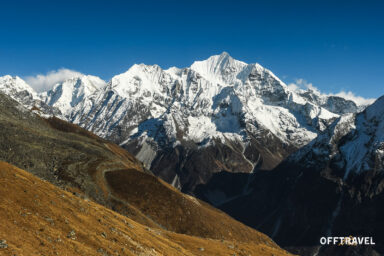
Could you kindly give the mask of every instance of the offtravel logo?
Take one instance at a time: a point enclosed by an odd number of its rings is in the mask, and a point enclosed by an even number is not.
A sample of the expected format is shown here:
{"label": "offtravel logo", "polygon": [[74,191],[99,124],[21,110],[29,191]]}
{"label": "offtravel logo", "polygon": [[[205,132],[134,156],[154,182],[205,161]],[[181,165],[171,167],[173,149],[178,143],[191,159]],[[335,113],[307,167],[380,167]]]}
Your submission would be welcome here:
{"label": "offtravel logo", "polygon": [[374,242],[372,237],[361,237],[349,236],[347,237],[321,237],[320,240],[320,244],[323,245],[330,245],[349,246],[368,245],[375,245],[375,242]]}

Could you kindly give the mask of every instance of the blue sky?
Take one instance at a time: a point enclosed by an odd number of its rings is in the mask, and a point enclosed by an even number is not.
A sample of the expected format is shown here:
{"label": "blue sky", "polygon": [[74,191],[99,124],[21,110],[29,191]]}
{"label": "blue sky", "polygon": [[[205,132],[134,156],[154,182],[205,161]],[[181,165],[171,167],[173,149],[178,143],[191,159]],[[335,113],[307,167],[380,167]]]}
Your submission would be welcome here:
{"label": "blue sky", "polygon": [[232,57],[250,63],[257,62],[270,69],[284,81],[289,84],[297,79],[304,79],[326,93],[343,91],[350,91],[365,97],[377,97],[384,94],[384,85],[381,78],[384,68],[384,1],[325,1],[286,1],[282,0],[256,1],[195,0],[187,1],[86,1],[15,1],[1,2],[0,29],[0,75],[11,74],[23,77],[46,73],[50,71],[66,68],[89,74],[97,75],[108,81],[113,75],[125,72],[133,63],[158,64],[164,68],[172,66],[185,67],[191,65],[194,60],[205,59],[212,55],[227,51]]}

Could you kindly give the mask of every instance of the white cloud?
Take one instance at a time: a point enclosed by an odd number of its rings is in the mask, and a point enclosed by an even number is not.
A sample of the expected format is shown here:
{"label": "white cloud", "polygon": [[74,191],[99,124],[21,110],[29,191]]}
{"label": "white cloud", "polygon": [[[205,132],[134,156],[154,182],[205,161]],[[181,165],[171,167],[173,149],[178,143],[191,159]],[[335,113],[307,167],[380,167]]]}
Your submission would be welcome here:
{"label": "white cloud", "polygon": [[291,89],[295,91],[302,90],[310,90],[315,92],[320,93],[320,90],[311,83],[307,82],[305,79],[299,78],[300,79],[296,79],[294,83],[291,83],[287,86]]}
{"label": "white cloud", "polygon": [[328,93],[330,94],[323,93],[316,87],[311,83],[307,82],[305,79],[299,78],[301,79],[296,79],[294,83],[292,83],[288,84],[288,88],[294,91],[305,90],[310,90],[319,94],[321,94],[327,96],[336,96],[341,97],[345,99],[353,101],[358,105],[367,105],[371,104],[376,100],[373,98],[365,98],[354,94],[353,92],[349,91],[348,92],[344,91],[343,90],[337,93]]}
{"label": "white cloud", "polygon": [[298,91],[300,88],[297,84],[293,83],[291,83],[287,85],[290,90],[294,91]]}
{"label": "white cloud", "polygon": [[39,74],[35,76],[29,76],[25,78],[25,81],[34,89],[38,92],[41,92],[46,91],[52,88],[55,84],[63,81],[70,78],[83,75],[83,74],[77,71],[72,70],[63,68],[49,72],[45,75],[41,74]]}

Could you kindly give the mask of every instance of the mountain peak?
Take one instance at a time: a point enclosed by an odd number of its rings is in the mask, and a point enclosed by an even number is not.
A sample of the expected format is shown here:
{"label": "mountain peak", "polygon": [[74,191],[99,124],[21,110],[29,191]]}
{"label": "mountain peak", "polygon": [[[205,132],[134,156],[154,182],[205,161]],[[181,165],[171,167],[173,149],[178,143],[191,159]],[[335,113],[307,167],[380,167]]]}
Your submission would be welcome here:
{"label": "mountain peak", "polygon": [[153,65],[149,65],[142,63],[138,64],[133,64],[128,70],[123,73],[120,74],[113,77],[112,80],[117,78],[128,77],[137,75],[145,73],[154,73],[162,71],[162,69],[159,65],[155,64]]}
{"label": "mountain peak", "polygon": [[211,63],[209,64],[224,65],[230,63],[238,62],[243,63],[243,62],[236,60],[229,55],[229,53],[225,52],[225,51],[218,55],[213,55],[208,58],[208,59],[200,61],[196,61],[191,65],[193,66],[196,62],[196,64],[204,62]]}
{"label": "mountain peak", "polygon": [[1,90],[10,95],[11,95],[18,92],[25,91],[26,91],[32,95],[36,93],[35,92],[33,88],[29,85],[21,78],[17,76],[13,77],[9,75],[4,75],[6,76],[0,77],[0,90]]}
{"label": "mountain peak", "polygon": [[65,80],[56,84],[50,91],[41,94],[42,99],[49,105],[55,107],[59,108],[63,113],[68,114],[71,110],[74,107],[81,102],[85,98],[106,85],[106,82],[100,78],[96,76],[88,75],[79,75]]}
{"label": "mountain peak", "polygon": [[230,56],[228,52],[224,51],[219,55],[222,56]]}
{"label": "mountain peak", "polygon": [[216,58],[221,62],[233,61],[235,59],[231,57],[228,52],[223,51],[220,55],[214,55],[209,58]]}
{"label": "mountain peak", "polygon": [[1,77],[0,78],[2,80],[9,80],[14,78],[10,75],[6,75]]}
{"label": "mountain peak", "polygon": [[247,66],[247,64],[241,61],[236,60],[230,56],[227,52],[223,52],[219,55],[214,55],[205,60],[201,61],[196,61],[192,64],[190,68],[206,78],[211,81],[216,81],[218,78],[218,81],[226,81],[228,77],[234,74],[237,74]]}

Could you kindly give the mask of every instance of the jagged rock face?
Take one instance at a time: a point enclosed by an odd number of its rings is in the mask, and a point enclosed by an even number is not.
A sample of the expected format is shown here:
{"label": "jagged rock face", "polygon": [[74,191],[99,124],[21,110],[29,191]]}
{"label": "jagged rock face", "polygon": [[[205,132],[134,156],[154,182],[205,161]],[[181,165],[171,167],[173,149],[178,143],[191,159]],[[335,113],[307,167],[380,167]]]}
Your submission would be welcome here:
{"label": "jagged rock face", "polygon": [[175,68],[164,70],[157,65],[149,66],[142,64],[133,66],[126,72],[116,76],[106,85],[98,78],[89,76],[71,79],[55,86],[51,91],[38,95],[39,99],[56,109],[61,109],[64,118],[124,147],[131,152],[158,176],[187,192],[192,193],[197,185],[207,183],[213,173],[224,171],[249,173],[257,169],[272,169],[292,152],[311,141],[343,112],[356,112],[356,104],[339,97],[324,96],[312,91],[292,91],[270,71],[257,64],[249,64],[233,59],[226,52],[203,61],[197,61],[188,68],[181,69]]}
{"label": "jagged rock face", "polygon": [[[221,204],[220,208],[248,225],[258,228],[272,237],[283,246],[290,247],[292,251],[304,255],[312,255],[316,252],[320,255],[330,255],[337,252],[341,255],[376,255],[373,251],[384,253],[383,205],[384,201],[384,170],[383,166],[384,156],[383,152],[384,144],[384,97],[381,97],[364,111],[358,114],[350,114],[342,117],[337,120],[312,142],[290,156],[274,170],[269,172],[258,172],[251,176],[243,178],[242,183],[246,179],[252,180],[249,185],[251,192],[227,202]],[[319,237],[328,235],[337,236],[366,236],[373,237],[376,243],[375,247],[357,248],[354,252],[351,248],[319,247]],[[202,194],[209,195],[215,188],[220,187],[211,180],[211,189],[204,188]]]}

